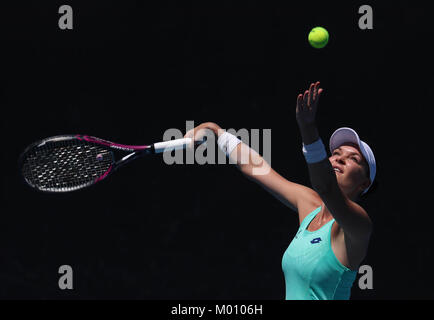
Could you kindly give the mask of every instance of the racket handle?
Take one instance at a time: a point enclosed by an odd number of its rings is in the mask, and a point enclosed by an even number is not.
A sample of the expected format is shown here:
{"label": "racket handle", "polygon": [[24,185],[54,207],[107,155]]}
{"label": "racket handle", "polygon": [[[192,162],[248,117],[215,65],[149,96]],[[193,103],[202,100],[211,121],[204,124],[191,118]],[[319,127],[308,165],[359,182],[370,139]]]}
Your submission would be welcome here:
{"label": "racket handle", "polygon": [[[180,149],[182,149],[186,147],[192,143],[192,138],[181,138],[183,139],[178,139],[172,140],[156,143],[152,146],[154,146],[155,153],[159,153]],[[205,142],[203,141],[199,141],[195,143],[198,144]]]}

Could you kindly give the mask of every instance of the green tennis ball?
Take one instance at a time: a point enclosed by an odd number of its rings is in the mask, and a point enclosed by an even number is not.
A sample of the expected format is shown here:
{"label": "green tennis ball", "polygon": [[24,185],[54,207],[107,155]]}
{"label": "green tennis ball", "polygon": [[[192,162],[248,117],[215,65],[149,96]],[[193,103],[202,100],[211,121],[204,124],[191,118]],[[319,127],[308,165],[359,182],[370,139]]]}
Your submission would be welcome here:
{"label": "green tennis ball", "polygon": [[326,46],[328,42],[329,38],[329,34],[327,30],[325,28],[321,27],[314,27],[310,32],[308,36],[308,40],[312,47],[317,48],[322,48]]}

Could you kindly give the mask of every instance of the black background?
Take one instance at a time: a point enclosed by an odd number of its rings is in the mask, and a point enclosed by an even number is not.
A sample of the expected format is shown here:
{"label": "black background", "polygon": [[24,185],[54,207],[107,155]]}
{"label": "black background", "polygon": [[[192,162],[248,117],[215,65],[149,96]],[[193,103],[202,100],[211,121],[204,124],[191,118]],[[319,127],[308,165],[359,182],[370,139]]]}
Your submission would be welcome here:
{"label": "black background", "polygon": [[[272,167],[291,181],[309,185],[307,170],[301,151],[301,140],[295,120],[295,102],[297,94],[305,90],[311,82],[319,80],[325,90],[320,105],[318,124],[322,138],[326,141],[334,130],[343,126],[353,127],[373,149],[377,160],[377,184],[362,203],[374,221],[374,231],[365,263],[373,267],[375,289],[362,291],[354,284],[351,299],[432,299],[432,224],[432,195],[431,120],[432,96],[429,9],[413,1],[374,2],[354,1],[244,1],[127,1],[41,1],[2,6],[1,130],[2,138],[1,160],[3,164],[0,224],[0,299],[284,299],[284,285],[281,258],[299,225],[296,215],[229,165],[165,165],[161,156],[149,157],[134,162],[97,186],[71,194],[51,195],[37,193],[21,183],[16,161],[21,151],[35,140],[63,133],[83,133],[126,144],[146,144],[162,140],[165,129],[177,128],[185,132],[186,120],[216,122],[223,128],[272,129]],[[318,25],[329,29],[330,41],[325,49],[313,49],[307,42],[308,31]],[[74,289],[63,291],[58,288],[58,268],[66,263],[74,269]],[[358,8],[364,4],[372,5],[374,15],[374,30],[360,30]],[[73,30],[60,30],[58,9],[63,3],[73,7]]]}

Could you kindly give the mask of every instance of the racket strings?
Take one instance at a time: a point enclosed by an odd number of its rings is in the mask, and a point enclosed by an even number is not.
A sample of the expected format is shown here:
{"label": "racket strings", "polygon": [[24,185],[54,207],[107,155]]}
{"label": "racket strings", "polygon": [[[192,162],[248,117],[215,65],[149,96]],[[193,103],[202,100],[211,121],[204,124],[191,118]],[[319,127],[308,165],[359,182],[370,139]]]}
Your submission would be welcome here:
{"label": "racket strings", "polygon": [[113,154],[111,151],[98,146],[74,139],[70,140],[52,142],[48,142],[41,146],[36,148],[29,153],[23,165],[23,176],[30,184],[43,191],[71,191],[91,184],[110,170],[113,162]]}

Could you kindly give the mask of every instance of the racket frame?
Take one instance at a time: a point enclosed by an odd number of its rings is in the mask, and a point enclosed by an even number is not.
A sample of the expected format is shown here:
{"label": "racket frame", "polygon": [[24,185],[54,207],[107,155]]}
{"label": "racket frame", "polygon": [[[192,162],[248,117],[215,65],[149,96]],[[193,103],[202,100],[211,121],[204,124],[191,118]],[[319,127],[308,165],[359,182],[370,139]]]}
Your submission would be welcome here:
{"label": "racket frame", "polygon": [[[178,139],[155,143],[150,145],[126,145],[113,142],[92,136],[76,134],[64,134],[45,138],[35,142],[26,147],[24,151],[19,155],[18,166],[20,173],[21,179],[23,182],[39,192],[46,193],[62,193],[74,191],[87,188],[105,179],[120,167],[136,159],[146,155],[154,154],[184,148],[192,143],[192,139],[188,138]],[[99,145],[112,152],[117,150],[131,153],[124,156],[120,159],[116,161],[112,153],[112,163],[106,172],[86,184],[73,189],[69,188],[68,190],[43,190],[37,187],[24,177],[23,170],[24,163],[26,159],[26,155],[32,150],[36,148],[41,147],[47,143],[52,142],[66,141],[76,139],[80,141],[85,141],[91,144]]]}

